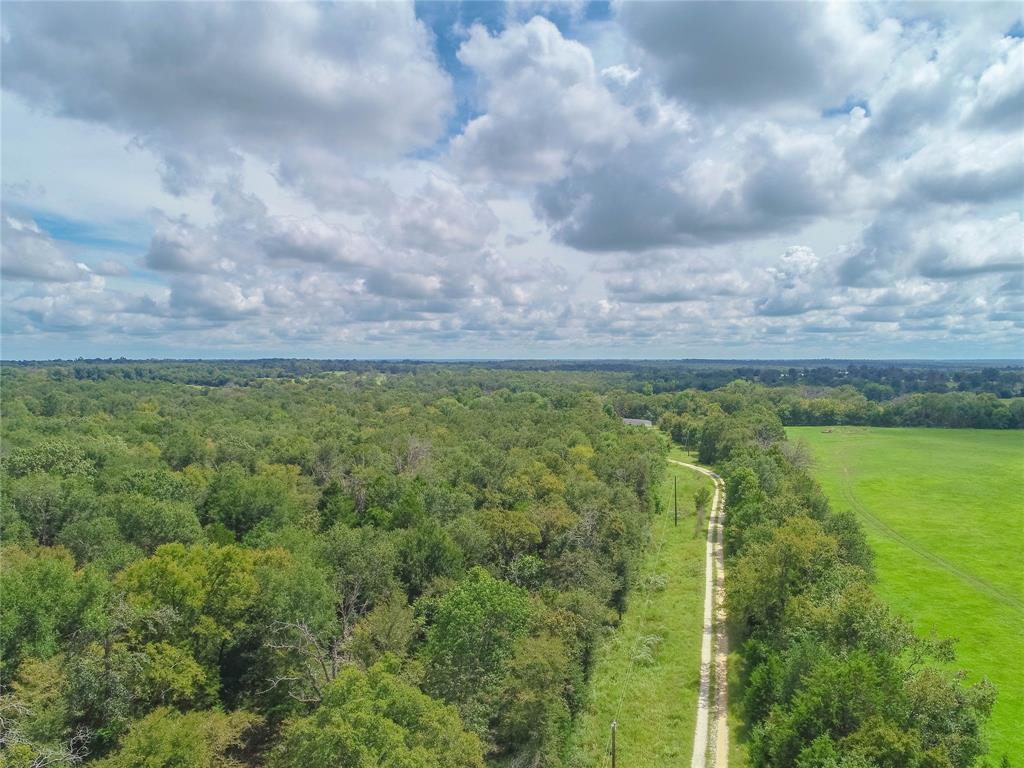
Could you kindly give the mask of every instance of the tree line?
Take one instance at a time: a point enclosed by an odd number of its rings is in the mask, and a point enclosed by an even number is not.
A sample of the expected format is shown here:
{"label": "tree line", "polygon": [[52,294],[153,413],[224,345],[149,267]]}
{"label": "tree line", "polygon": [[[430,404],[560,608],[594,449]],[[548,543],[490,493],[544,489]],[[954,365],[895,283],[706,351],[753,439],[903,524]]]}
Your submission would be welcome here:
{"label": "tree line", "polygon": [[872,402],[883,402],[910,394],[962,392],[987,393],[1002,399],[1024,397],[1024,366],[1020,362],[888,361],[844,361],[580,360],[449,361],[443,364],[426,361],[306,360],[273,358],[252,360],[181,361],[153,361],[122,359],[65,360],[9,362],[7,366],[46,370],[51,377],[98,381],[114,377],[138,381],[155,380],[205,386],[248,386],[266,379],[287,379],[342,372],[364,373],[374,371],[396,374],[424,372],[429,375],[444,369],[466,377],[489,371],[492,382],[514,373],[585,373],[590,387],[600,391],[613,387],[649,394],[672,393],[689,389],[711,391],[738,380],[770,387],[851,388]]}
{"label": "tree line", "polygon": [[702,416],[676,414],[696,425],[697,435],[683,436],[682,444],[696,446],[702,462],[714,464],[726,481],[728,506],[725,530],[728,582],[726,599],[729,618],[742,642],[742,710],[751,765],[761,768],[959,768],[980,765],[987,748],[982,729],[995,702],[996,690],[986,679],[970,686],[949,665],[954,659],[952,640],[920,637],[907,622],[895,614],[872,592],[872,555],[859,522],[851,512],[835,512],[807,470],[807,454],[786,440],[780,415],[759,402],[755,391],[749,400],[727,411],[714,402]]}
{"label": "tree line", "polygon": [[681,416],[691,419],[701,417],[716,409],[728,414],[742,407],[756,406],[775,413],[784,426],[824,426],[843,425],[889,427],[928,427],[1002,429],[1024,429],[1024,397],[1001,399],[989,393],[950,392],[942,393],[919,393],[898,397],[886,402],[873,402],[853,388],[766,387],[755,383],[738,380],[710,392],[692,390],[658,395],[633,393],[615,389],[608,395],[616,411],[624,416],[657,420],[665,430],[678,430],[686,426],[675,426]]}

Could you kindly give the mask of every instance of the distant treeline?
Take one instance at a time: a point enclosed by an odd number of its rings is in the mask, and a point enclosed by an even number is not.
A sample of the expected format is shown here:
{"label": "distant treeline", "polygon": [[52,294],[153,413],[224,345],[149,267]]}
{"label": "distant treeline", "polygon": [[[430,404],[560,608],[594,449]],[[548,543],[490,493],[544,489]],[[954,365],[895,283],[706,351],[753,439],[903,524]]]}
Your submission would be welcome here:
{"label": "distant treeline", "polygon": [[647,395],[623,391],[612,393],[611,400],[621,416],[659,421],[664,428],[671,430],[680,414],[704,414],[713,403],[729,413],[754,403],[776,414],[785,426],[820,425],[853,425],[891,427],[907,426],[1000,429],[1024,429],[1024,397],[999,398],[990,393],[958,392],[908,394],[883,402],[874,402],[850,385],[835,388],[819,387],[769,387],[745,381],[735,381],[710,393],[697,390],[658,395]]}
{"label": "distant treeline", "polygon": [[1020,363],[983,363],[932,361],[894,362],[874,361],[714,361],[701,360],[665,361],[596,360],[590,361],[457,361],[449,362],[275,359],[204,361],[143,361],[123,359],[3,363],[7,366],[42,368],[55,378],[69,377],[81,380],[101,380],[116,378],[139,381],[153,380],[204,386],[248,385],[262,379],[299,378],[329,372],[376,372],[399,374],[445,369],[462,371],[482,369],[506,373],[512,371],[604,374],[598,379],[607,386],[648,393],[665,393],[688,389],[713,390],[739,379],[772,387],[852,387],[873,402],[884,402],[907,394],[959,392],[989,393],[1001,398],[1024,396],[1024,366]]}

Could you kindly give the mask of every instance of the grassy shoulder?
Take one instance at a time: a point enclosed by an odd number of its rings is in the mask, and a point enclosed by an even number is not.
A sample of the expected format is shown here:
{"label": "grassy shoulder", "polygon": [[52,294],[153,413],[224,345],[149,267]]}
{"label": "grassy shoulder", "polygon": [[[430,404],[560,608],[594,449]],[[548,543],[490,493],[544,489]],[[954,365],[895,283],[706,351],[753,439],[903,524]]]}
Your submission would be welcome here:
{"label": "grassy shoulder", "polygon": [[[704,582],[706,521],[703,531],[695,534],[694,491],[711,480],[688,469],[670,464],[661,488],[662,512],[652,523],[651,540],[642,570],[621,625],[600,644],[596,655],[584,709],[576,719],[568,748],[569,765],[575,768],[590,768],[609,764],[608,746],[612,719],[618,721],[618,753],[620,764],[638,768],[673,765],[688,762],[692,747],[699,680]],[[678,483],[679,525],[673,525],[673,477]],[[693,457],[674,449],[672,459],[692,461]]]}
{"label": "grassy shoulder", "polygon": [[[729,731],[729,765],[733,768],[740,768],[749,764],[746,742],[747,730],[742,704],[743,690],[743,681],[742,670],[743,658],[739,651],[740,641],[737,630],[731,629],[729,633],[728,680],[728,709],[727,720]],[[726,576],[728,588],[728,571]]]}
{"label": "grassy shoulder", "polygon": [[1008,431],[897,428],[807,427],[788,429],[790,439],[807,441],[815,460],[813,471],[836,509],[851,509],[860,517],[876,557],[877,593],[923,632],[958,638],[956,667],[967,670],[970,682],[986,675],[998,687],[998,698],[988,730],[993,757],[1024,755],[1024,670],[1024,635],[1019,631],[1024,617],[1024,570],[1019,567],[1020,552],[1024,549],[1024,503],[1020,500],[1024,473],[1024,434]]}

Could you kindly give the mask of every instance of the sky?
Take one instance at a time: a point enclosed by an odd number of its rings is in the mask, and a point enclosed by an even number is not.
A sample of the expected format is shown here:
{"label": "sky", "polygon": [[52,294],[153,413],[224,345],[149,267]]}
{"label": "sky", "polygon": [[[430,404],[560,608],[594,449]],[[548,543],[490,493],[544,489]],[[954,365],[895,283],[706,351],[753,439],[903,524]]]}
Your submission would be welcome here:
{"label": "sky", "polygon": [[11,359],[98,357],[641,358],[1019,358],[1024,356],[1024,28],[1020,3],[384,3],[2,3],[0,170],[2,177],[2,358]]}

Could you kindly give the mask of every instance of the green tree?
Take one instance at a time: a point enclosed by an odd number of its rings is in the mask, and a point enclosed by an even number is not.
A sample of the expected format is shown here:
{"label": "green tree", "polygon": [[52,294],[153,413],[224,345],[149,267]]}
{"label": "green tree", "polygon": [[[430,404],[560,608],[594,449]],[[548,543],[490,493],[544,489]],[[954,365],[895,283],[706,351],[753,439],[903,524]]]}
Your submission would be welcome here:
{"label": "green tree", "polygon": [[702,529],[704,517],[712,497],[710,489],[705,485],[701,485],[694,494],[695,514],[695,532],[699,534]]}
{"label": "green tree", "polygon": [[62,548],[40,548],[33,550],[24,550],[17,547],[5,547],[0,554],[0,671],[16,669],[20,658],[29,656],[46,660],[59,651],[61,642],[75,626],[79,607],[79,591],[72,556]]}
{"label": "green tree", "polygon": [[495,730],[498,743],[503,745],[513,756],[513,763],[537,766],[556,766],[561,764],[560,753],[571,724],[571,716],[565,695],[570,675],[571,662],[565,643],[559,638],[548,635],[520,638],[510,661],[497,709],[497,724]]}
{"label": "green tree", "polygon": [[410,601],[423,594],[434,579],[440,577],[456,577],[462,569],[462,553],[450,535],[436,521],[427,519],[401,533],[397,550],[398,564],[398,576],[405,585]]}
{"label": "green tree", "polygon": [[484,768],[481,743],[474,734],[464,731],[455,708],[433,700],[389,671],[386,665],[377,664],[365,673],[347,666],[325,690],[321,704],[312,714],[287,721],[270,761],[271,768],[299,768],[334,765],[350,768]]}
{"label": "green tree", "polygon": [[823,532],[819,522],[800,516],[788,520],[764,541],[751,544],[733,564],[730,571],[731,586],[726,596],[731,614],[740,625],[751,629],[760,627],[770,631],[778,626],[788,601],[793,597],[811,588],[837,565],[839,548],[837,540]]}
{"label": "green tree", "polygon": [[169,617],[168,622],[146,622],[153,629],[143,630],[142,639],[153,641],[166,641],[190,649],[195,658],[211,672],[211,680],[219,679],[219,665],[225,653],[235,645],[250,628],[251,615],[259,593],[259,584],[254,573],[259,554],[255,551],[236,546],[196,545],[189,547],[174,543],[160,546],[152,557],[134,563],[119,575],[118,583],[127,593],[130,604],[144,616]]}
{"label": "green tree", "polygon": [[51,473],[60,477],[87,476],[94,472],[94,464],[87,457],[82,447],[63,439],[44,439],[33,446],[15,449],[5,458],[4,467],[11,476],[18,477],[34,473],[43,472]]}
{"label": "green tree", "polygon": [[399,597],[378,605],[357,624],[352,636],[350,646],[352,654],[363,666],[368,668],[384,655],[389,654],[397,658],[404,658],[419,631],[419,627],[416,622],[414,610]]}
{"label": "green tree", "polygon": [[242,762],[232,757],[231,752],[241,747],[245,733],[258,723],[261,718],[248,712],[238,711],[227,714],[216,710],[181,713],[162,706],[132,725],[116,752],[94,764],[99,768],[241,768]]}
{"label": "green tree", "polygon": [[42,472],[35,472],[9,480],[5,492],[9,503],[28,527],[36,541],[42,546],[50,546],[54,544],[57,537],[69,516],[63,483],[58,477]]}
{"label": "green tree", "polygon": [[526,634],[531,614],[531,605],[525,590],[495,578],[482,568],[476,567],[456,586],[438,600],[423,651],[423,658],[427,668],[427,686],[429,691],[458,706],[465,722],[480,734],[484,732],[508,662],[515,652],[516,642]]}
{"label": "green tree", "polygon": [[252,476],[240,465],[232,463],[221,467],[211,482],[201,509],[205,521],[222,525],[239,537],[243,537],[258,526],[273,530],[289,523],[297,523],[307,516],[312,516],[316,499],[306,478],[299,477],[298,468],[275,465],[263,466]]}
{"label": "green tree", "polygon": [[152,554],[160,545],[173,542],[192,544],[202,539],[202,530],[194,508],[190,503],[182,501],[170,501],[151,498],[138,494],[113,497],[109,506],[124,538],[148,554]]}

